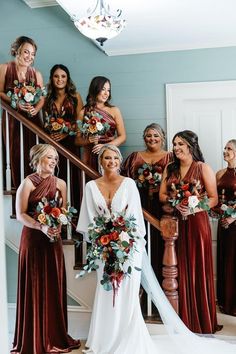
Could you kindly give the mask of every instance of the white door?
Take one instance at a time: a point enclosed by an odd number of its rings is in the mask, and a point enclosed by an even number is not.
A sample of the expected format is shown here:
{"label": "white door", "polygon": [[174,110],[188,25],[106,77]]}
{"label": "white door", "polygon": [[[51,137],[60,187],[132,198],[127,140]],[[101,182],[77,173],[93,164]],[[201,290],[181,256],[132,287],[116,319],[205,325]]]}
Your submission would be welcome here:
{"label": "white door", "polygon": [[[230,81],[202,82],[195,83],[166,84],[167,123],[168,148],[172,149],[172,139],[176,132],[187,129],[193,131],[199,136],[199,144],[203,153],[206,162],[212,167],[215,172],[225,167],[223,159],[223,149],[227,141],[231,139],[236,139],[236,80]],[[213,252],[215,275],[216,279],[216,238],[217,222],[212,221],[211,224],[213,232]]]}

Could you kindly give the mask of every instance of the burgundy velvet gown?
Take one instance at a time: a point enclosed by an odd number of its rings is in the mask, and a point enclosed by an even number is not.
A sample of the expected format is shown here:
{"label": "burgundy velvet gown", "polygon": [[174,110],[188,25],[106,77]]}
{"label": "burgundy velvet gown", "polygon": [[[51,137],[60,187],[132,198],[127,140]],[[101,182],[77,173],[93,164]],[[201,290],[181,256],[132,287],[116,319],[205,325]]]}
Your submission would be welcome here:
{"label": "burgundy velvet gown", "polygon": [[[151,242],[152,246],[151,251],[151,263],[159,282],[161,284],[163,279],[162,272],[162,263],[164,248],[164,242],[159,231],[151,227]],[[142,188],[138,187],[140,195],[142,207],[159,219],[162,215],[162,208],[161,204],[159,200],[159,187],[156,188],[152,196],[150,196],[148,188]],[[125,176],[129,177],[137,181],[138,177],[138,170],[145,162],[139,152],[134,152],[128,156],[123,165],[121,173]],[[172,153],[167,153],[166,155],[154,164],[153,163],[153,168],[158,171],[158,173],[162,174],[166,166],[172,159]]]}
{"label": "burgundy velvet gown", "polygon": [[[106,111],[98,108],[94,108],[93,111],[95,111],[100,114],[103,118],[103,120],[109,124],[110,125],[110,129],[106,132],[106,134],[99,137],[99,143],[103,144],[108,143],[114,139],[115,138],[116,130],[116,123],[113,117]],[[84,147],[84,154],[86,154],[86,156],[89,156],[89,166],[95,170],[98,171],[98,165],[97,154],[92,153],[92,151],[93,145],[88,145]]]}
{"label": "burgundy velvet gown", "polygon": [[[20,123],[13,116],[9,115],[9,120],[10,158],[12,181],[13,186],[17,189],[21,182],[20,177],[20,163],[21,159],[20,152]],[[36,138],[35,134],[23,127],[24,143],[24,176],[28,175],[32,172],[29,166],[29,151],[32,146],[36,144]],[[17,74],[15,62],[9,62],[6,71],[4,91],[6,93],[9,91],[13,91],[15,86],[14,82],[15,80],[19,81]],[[28,67],[26,75],[26,84],[33,82],[37,85],[37,81],[36,72],[34,68]],[[39,115],[29,118],[34,123],[41,127]],[[3,114],[3,128],[4,142],[5,140],[5,135],[6,131],[5,126],[5,114]],[[25,112],[21,111],[20,113],[25,116],[27,116]]]}
{"label": "burgundy velvet gown", "polygon": [[[53,101],[50,107],[47,106],[47,102],[45,102],[44,109],[44,113],[48,113],[47,114],[57,118],[62,118],[66,121],[76,125],[76,118],[77,120],[76,111],[76,102],[70,97],[65,97],[63,104],[59,112],[56,105]],[[80,194],[80,186],[81,174],[77,166],[73,166],[71,163],[70,174],[71,198],[71,203],[78,211],[79,209],[80,201],[82,197]],[[80,152],[78,147],[75,144],[75,137],[73,134],[72,136],[68,134],[64,139],[59,142],[61,144],[71,152],[79,157]],[[66,181],[67,183],[67,159],[63,155],[59,154],[59,170],[58,177]]]}
{"label": "burgundy velvet gown", "polygon": [[[227,229],[221,227],[220,220],[218,226],[217,251],[217,294],[218,304],[222,312],[223,312],[229,315],[236,316],[236,221],[230,224]],[[231,201],[236,199],[236,177],[234,168],[228,168],[224,174],[221,178],[218,183],[218,192],[220,196],[222,193],[222,189],[226,190],[224,194],[226,199],[225,202]]]}
{"label": "burgundy velvet gown", "polygon": [[[18,276],[17,307],[15,334],[11,353],[18,354],[69,353],[71,349],[79,347],[79,341],[73,340],[67,333],[67,308],[66,277],[64,259],[61,239],[57,242],[51,243],[47,236],[39,230],[32,229],[24,225],[22,233],[19,253]],[[33,215],[37,204],[44,197],[52,199],[56,192],[56,177],[50,176],[45,179],[41,178],[38,174],[35,173],[29,176],[36,189],[30,194],[28,210],[29,215]]]}
{"label": "burgundy velvet gown", "polygon": [[[182,217],[176,209],[179,220],[179,236],[176,245],[178,265],[179,299],[179,315],[188,328],[195,333],[213,333],[218,329],[216,314],[216,307],[214,286],[213,273],[212,244],[212,239],[208,213],[204,211],[188,216],[186,220],[182,220]],[[193,161],[184,179],[184,182],[193,182],[193,180],[199,180],[202,187],[200,194],[205,192],[202,171],[202,162]],[[171,183],[179,183],[175,176],[171,176],[167,182],[167,187],[170,188]]]}

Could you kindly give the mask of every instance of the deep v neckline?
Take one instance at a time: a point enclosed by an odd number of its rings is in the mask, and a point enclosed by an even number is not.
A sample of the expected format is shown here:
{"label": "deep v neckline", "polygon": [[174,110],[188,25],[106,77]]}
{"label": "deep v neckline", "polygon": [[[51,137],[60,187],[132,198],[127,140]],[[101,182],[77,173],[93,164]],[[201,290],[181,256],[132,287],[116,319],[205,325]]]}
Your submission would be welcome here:
{"label": "deep v neckline", "polygon": [[127,179],[124,177],[119,185],[115,191],[115,194],[114,192],[113,196],[110,201],[110,208],[109,205],[108,206],[107,201],[100,189],[97,183],[95,182],[97,181],[93,181],[97,189],[103,200],[105,204],[107,209],[110,211],[111,211],[113,202],[118,192],[122,186],[124,182]]}

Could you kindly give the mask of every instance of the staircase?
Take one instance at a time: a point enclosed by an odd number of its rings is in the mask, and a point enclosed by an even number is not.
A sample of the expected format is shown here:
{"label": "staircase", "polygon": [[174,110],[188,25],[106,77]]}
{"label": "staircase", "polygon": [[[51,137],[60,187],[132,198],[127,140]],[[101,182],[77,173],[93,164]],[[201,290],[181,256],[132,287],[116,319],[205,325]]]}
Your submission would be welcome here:
{"label": "staircase", "polygon": [[[75,233],[72,235],[67,232],[66,239],[63,240],[63,244],[67,276],[67,283],[68,295],[75,302],[76,306],[68,306],[69,316],[73,313],[75,322],[82,323],[86,323],[82,337],[86,337],[91,314],[94,297],[96,282],[96,273],[93,272],[82,278],[74,279],[80,268],[85,263],[86,247],[86,242],[81,242],[79,247],[76,247],[74,239],[78,239],[82,240],[82,235]],[[6,120],[12,119],[16,119],[20,122],[21,130],[23,126],[35,133],[35,139],[36,143],[43,141],[52,145],[61,154],[67,159],[67,179],[70,180],[70,164],[74,165],[79,169],[84,188],[86,177],[93,179],[99,177],[98,173],[87,166],[75,155],[60,144],[56,142],[39,127],[16,111],[12,109],[9,105],[2,101],[0,106],[6,115]],[[22,225],[15,219],[15,192],[11,187],[9,152],[7,145],[6,160],[6,169],[4,168],[3,172],[6,178],[6,188],[4,191],[4,213],[6,240],[6,244],[13,250],[18,253]],[[151,246],[150,241],[150,225],[160,229],[160,221],[143,209],[144,217],[147,223],[147,238],[149,241],[149,250]],[[170,245],[170,238],[167,234],[167,242],[168,254],[171,254],[171,262],[176,262],[174,255],[173,241]],[[168,294],[175,299],[173,305],[176,309],[176,301],[178,301],[176,294],[176,287],[174,290],[174,298],[172,295],[170,286],[168,286]],[[67,198],[70,204],[72,198],[70,185],[67,182],[68,194]],[[149,298],[148,303],[148,314],[150,315],[152,311],[151,301]],[[171,267],[173,270],[173,265],[169,261],[168,255],[167,263],[165,268]],[[21,145],[21,151],[24,151],[24,143],[22,134]],[[21,161],[21,171],[24,171],[24,161]],[[168,280],[172,276],[166,272]],[[172,231],[177,229],[172,227]]]}

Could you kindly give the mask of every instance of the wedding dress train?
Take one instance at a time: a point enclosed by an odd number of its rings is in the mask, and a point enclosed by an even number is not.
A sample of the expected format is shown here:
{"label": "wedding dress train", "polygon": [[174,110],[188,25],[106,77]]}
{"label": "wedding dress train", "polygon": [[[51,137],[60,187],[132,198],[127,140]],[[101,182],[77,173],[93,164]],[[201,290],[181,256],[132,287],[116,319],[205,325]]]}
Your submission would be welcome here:
{"label": "wedding dress train", "polygon": [[[111,205],[111,211],[120,212],[127,208],[126,215],[134,215],[137,223],[137,234],[139,238],[137,242],[137,251],[130,262],[134,266],[142,268],[142,273],[134,268],[130,276],[122,281],[115,299],[115,306],[113,306],[113,292],[104,290],[100,283],[103,271],[103,265],[100,261],[97,271],[97,285],[89,333],[85,353],[98,354],[236,354],[236,345],[216,339],[212,336],[207,338],[193,334],[183,323],[173,309],[158,283],[150,265],[145,249],[145,229],[139,195],[134,180],[125,177],[113,198]],[[87,182],[85,193],[83,198],[77,231],[83,232],[87,240],[88,225],[93,222],[94,216],[101,214],[101,210],[108,215],[111,213],[95,181]],[[162,318],[166,330],[165,334],[150,336],[142,316],[139,300],[140,279],[145,289],[151,296]]]}

